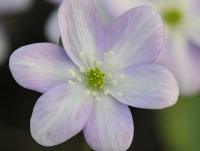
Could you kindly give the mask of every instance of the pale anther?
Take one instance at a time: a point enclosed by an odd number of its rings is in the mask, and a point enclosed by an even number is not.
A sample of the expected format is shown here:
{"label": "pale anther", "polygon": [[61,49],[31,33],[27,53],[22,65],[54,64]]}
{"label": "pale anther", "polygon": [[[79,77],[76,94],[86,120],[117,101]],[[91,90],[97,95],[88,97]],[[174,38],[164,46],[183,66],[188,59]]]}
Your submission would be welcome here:
{"label": "pale anther", "polygon": [[91,93],[89,90],[85,89],[84,92],[88,97]]}
{"label": "pale anther", "polygon": [[70,80],[68,80],[68,82],[70,85],[74,85],[74,82]]}
{"label": "pale anther", "polygon": [[72,77],[76,77],[76,73],[73,69],[69,69],[70,74]]}
{"label": "pale anther", "polygon": [[109,89],[105,89],[104,92],[105,95],[108,95],[110,93]]}
{"label": "pale anther", "polygon": [[120,92],[118,92],[118,94],[121,98],[123,94]]}
{"label": "pale anther", "polygon": [[123,75],[122,73],[120,76],[121,79],[124,79],[125,77],[124,73]]}

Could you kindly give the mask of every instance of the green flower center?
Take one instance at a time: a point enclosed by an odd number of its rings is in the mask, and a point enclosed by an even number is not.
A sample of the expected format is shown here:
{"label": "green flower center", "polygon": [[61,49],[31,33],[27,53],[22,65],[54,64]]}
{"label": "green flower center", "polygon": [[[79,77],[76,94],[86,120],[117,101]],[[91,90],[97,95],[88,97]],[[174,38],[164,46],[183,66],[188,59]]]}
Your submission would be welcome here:
{"label": "green flower center", "polygon": [[87,71],[88,86],[93,89],[96,90],[98,90],[103,89],[105,82],[105,74],[98,68],[100,67],[94,67],[96,68],[92,68]]}
{"label": "green flower center", "polygon": [[179,24],[182,20],[183,19],[183,15],[181,11],[177,9],[168,9],[164,11],[163,14],[163,18],[167,25],[171,26],[175,26]]}

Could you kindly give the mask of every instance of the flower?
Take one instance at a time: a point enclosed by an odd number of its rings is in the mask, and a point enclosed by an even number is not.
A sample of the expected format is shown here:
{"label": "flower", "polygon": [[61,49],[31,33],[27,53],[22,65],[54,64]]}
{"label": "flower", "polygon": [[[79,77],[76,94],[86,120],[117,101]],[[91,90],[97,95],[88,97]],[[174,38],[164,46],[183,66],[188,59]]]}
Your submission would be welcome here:
{"label": "flower", "polygon": [[33,2],[33,0],[0,0],[0,13],[3,14],[8,14],[12,13],[21,12],[26,10],[31,7],[31,6]]}
{"label": "flower", "polygon": [[[10,14],[23,11],[25,10],[31,6],[32,0],[0,0],[0,13],[1,15]],[[2,64],[5,60],[8,53],[9,46],[10,44],[9,45],[9,40],[6,32],[4,28],[1,24],[0,22],[0,64]]]}
{"label": "flower", "polygon": [[38,100],[34,108],[30,123],[32,137],[40,144],[46,146],[52,146],[62,143],[83,130],[84,135],[88,144],[95,150],[100,151],[125,151],[130,145],[133,138],[133,122],[131,113],[127,105],[140,108],[153,109],[161,109],[172,105],[176,103],[178,95],[178,85],[173,75],[164,67],[155,63],[155,61],[158,56],[163,45],[164,37],[163,25],[160,16],[149,7],[138,7],[127,12],[116,20],[109,26],[105,27],[100,18],[93,4],[90,0],[65,0],[59,9],[59,24],[61,36],[64,48],[55,44],[47,43],[38,43],[25,46],[18,49],[11,55],[9,65],[13,76],[18,83],[22,86],[29,89],[44,93]]}
{"label": "flower", "polygon": [[[57,8],[52,12],[47,20],[45,27],[45,34],[48,39],[52,42],[56,42],[56,43],[58,42],[60,37],[60,33],[58,23],[58,18],[57,14],[58,10]],[[46,0],[57,5],[58,6],[60,5],[63,0]]]}
{"label": "flower", "polygon": [[[200,49],[200,38],[199,34],[200,30],[200,10],[199,12],[200,4],[200,0],[122,0],[95,0],[99,11],[104,19],[105,22],[108,23],[115,18],[119,16],[126,11],[131,8],[138,6],[144,5],[148,5],[154,7],[160,14],[165,24],[166,30],[166,43],[165,48],[158,59],[158,63],[162,64],[172,71],[178,81],[180,89],[180,93],[183,95],[192,95],[200,91],[200,82],[199,73],[200,65],[199,56],[200,54],[198,49]],[[194,46],[196,47],[194,50]]]}

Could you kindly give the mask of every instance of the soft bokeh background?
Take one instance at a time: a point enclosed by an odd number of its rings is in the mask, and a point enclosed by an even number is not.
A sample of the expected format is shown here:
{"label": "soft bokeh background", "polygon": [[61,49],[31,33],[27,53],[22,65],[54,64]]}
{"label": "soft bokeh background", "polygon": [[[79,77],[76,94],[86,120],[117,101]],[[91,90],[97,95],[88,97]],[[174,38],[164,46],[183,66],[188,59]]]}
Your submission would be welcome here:
{"label": "soft bokeh background", "polygon": [[[130,151],[199,151],[200,145],[200,95],[190,97],[180,97],[178,102],[174,107],[163,110],[148,110],[132,108],[135,130],[134,139]],[[23,88],[16,84],[10,73],[8,66],[8,58],[7,56],[5,63],[0,65],[0,151],[84,151],[88,150],[87,145],[85,148],[85,143],[82,134],[80,134],[65,143],[55,147],[47,148],[41,146],[34,141],[30,135],[29,122],[32,112],[33,107],[40,94]],[[10,48],[8,53],[10,54],[17,48],[32,43],[48,41],[46,40],[44,32],[44,27],[46,23],[46,20],[56,6],[43,0],[35,0],[31,8],[24,12],[6,15],[4,14],[0,14],[0,22],[2,22],[4,29],[10,43]]]}

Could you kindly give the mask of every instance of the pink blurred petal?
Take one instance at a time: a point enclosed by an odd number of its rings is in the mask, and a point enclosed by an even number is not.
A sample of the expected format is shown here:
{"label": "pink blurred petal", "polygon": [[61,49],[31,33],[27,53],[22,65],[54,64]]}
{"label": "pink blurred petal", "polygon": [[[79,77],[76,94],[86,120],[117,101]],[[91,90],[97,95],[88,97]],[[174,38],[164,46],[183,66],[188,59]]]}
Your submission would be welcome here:
{"label": "pink blurred petal", "polygon": [[84,134],[87,142],[95,151],[124,151],[128,149],[132,141],[133,137],[133,122],[131,113],[128,107],[118,102],[111,97],[107,96],[102,96],[102,100],[98,100],[96,101],[94,109],[90,116],[90,118],[84,130]]}
{"label": "pink blurred petal", "polygon": [[196,65],[196,58],[194,61],[194,55],[193,57],[187,41],[186,36],[181,33],[174,32],[174,33],[171,32],[168,36],[167,42],[165,48],[160,55],[157,61],[159,63],[163,65],[169,69],[175,76],[178,82],[180,90],[181,95],[191,95],[199,91],[199,84],[196,80],[196,74],[198,73],[198,69]]}
{"label": "pink blurred petal", "polygon": [[10,13],[14,13],[18,12],[25,11],[30,8],[32,4],[35,1],[33,0],[0,0],[0,12],[1,14],[6,13],[6,14]]}
{"label": "pink blurred petal", "polygon": [[58,11],[57,9],[51,14],[50,14],[49,18],[47,20],[45,28],[45,33],[47,38],[52,42],[58,43],[60,38],[60,34],[58,22]]}

